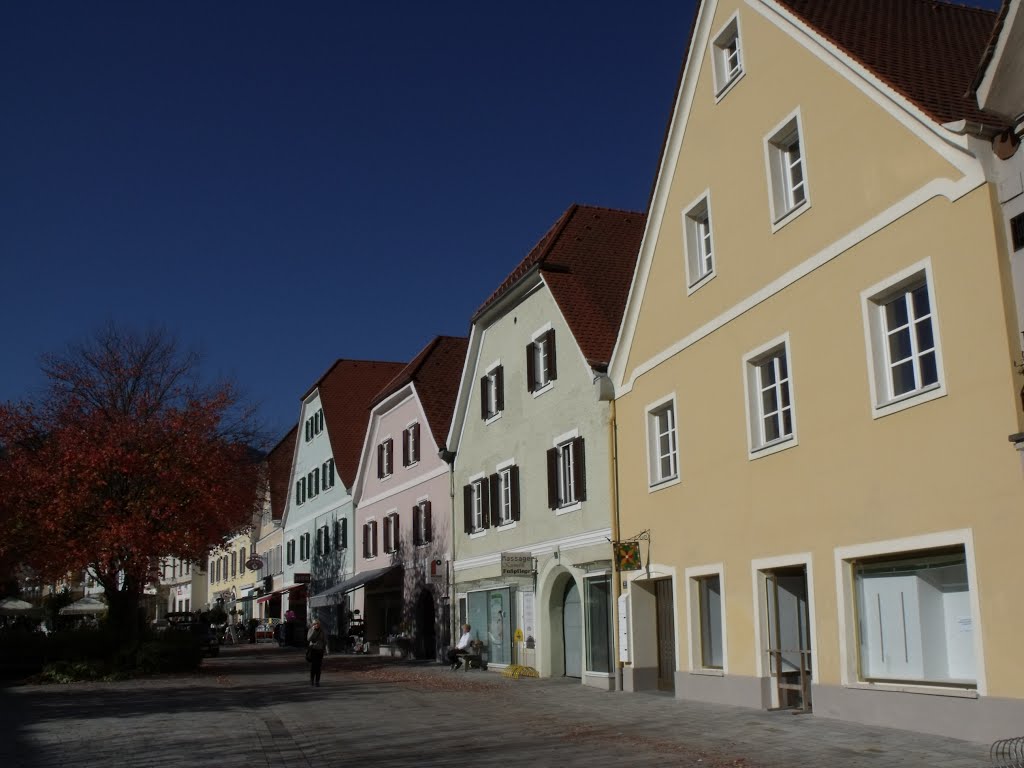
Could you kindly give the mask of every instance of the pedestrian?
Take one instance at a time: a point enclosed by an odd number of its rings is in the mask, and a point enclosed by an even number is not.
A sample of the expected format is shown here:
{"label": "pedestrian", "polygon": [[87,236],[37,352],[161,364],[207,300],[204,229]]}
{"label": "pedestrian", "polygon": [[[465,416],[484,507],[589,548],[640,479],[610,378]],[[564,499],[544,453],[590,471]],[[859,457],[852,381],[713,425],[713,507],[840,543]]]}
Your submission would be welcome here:
{"label": "pedestrian", "polygon": [[453,671],[459,669],[462,665],[462,661],[459,657],[469,653],[469,647],[471,643],[471,635],[470,633],[471,627],[468,623],[462,625],[463,632],[456,646],[448,651],[447,657]]}
{"label": "pedestrian", "polygon": [[326,636],[319,619],[314,619],[313,624],[307,635],[308,646],[306,656],[310,664],[310,678],[312,686],[320,687],[320,682],[323,658],[326,650]]}

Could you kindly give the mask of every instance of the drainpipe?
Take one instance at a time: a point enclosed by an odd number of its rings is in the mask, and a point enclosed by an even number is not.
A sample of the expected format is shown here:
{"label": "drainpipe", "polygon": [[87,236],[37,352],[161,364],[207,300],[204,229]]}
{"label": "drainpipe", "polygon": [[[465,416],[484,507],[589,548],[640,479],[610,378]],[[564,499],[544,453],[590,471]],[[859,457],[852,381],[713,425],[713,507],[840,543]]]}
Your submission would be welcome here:
{"label": "drainpipe", "polygon": [[[612,458],[612,502],[613,506],[612,533],[613,542],[619,541],[621,535],[617,435],[617,417],[616,402],[613,398],[610,404],[610,423]],[[618,639],[620,635],[618,606],[621,593],[621,578],[613,545],[612,562],[613,592],[613,630],[616,641],[613,646],[618,650]],[[624,665],[620,658],[616,658],[616,691],[623,692]]]}
{"label": "drainpipe", "polygon": [[449,646],[458,635],[456,625],[458,619],[457,614],[458,602],[455,588],[454,569],[456,534],[456,521],[454,471],[454,461],[457,454],[443,447],[438,454],[440,459],[448,465],[450,505],[450,527],[451,545],[449,561],[446,571],[446,576],[448,580],[447,590],[449,597],[449,621],[448,630],[450,634],[448,640]]}

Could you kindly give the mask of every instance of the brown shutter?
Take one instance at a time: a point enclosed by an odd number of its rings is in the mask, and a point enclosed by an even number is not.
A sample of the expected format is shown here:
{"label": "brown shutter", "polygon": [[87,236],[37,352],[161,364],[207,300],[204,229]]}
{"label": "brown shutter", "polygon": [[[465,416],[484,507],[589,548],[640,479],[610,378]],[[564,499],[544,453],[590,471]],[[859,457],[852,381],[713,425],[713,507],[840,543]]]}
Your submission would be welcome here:
{"label": "brown shutter", "polygon": [[552,327],[546,334],[547,340],[547,380],[554,381],[557,377],[556,351],[555,342],[555,331]]}
{"label": "brown shutter", "polygon": [[383,469],[384,465],[384,445],[382,443],[377,445],[377,476],[380,480],[384,475]]}
{"label": "brown shutter", "polygon": [[480,479],[482,514],[482,527],[486,529],[491,527],[490,514],[490,501],[489,484],[487,478]]}
{"label": "brown shutter", "polygon": [[584,441],[583,437],[578,437],[573,440],[573,465],[574,483],[576,490],[576,501],[584,501],[586,498],[586,479],[585,464]]}
{"label": "brown shutter", "polygon": [[412,528],[413,532],[413,543],[415,547],[423,543],[422,537],[420,531],[422,527],[422,513],[420,505],[414,505],[412,508],[412,518],[413,524]]}
{"label": "brown shutter", "polygon": [[369,523],[363,525],[363,555],[364,559],[368,559],[370,557],[369,548]]}
{"label": "brown shutter", "polygon": [[420,460],[420,426],[418,422],[412,426],[411,433],[411,440],[410,463],[414,463]]}
{"label": "brown shutter", "polygon": [[481,414],[481,418],[486,420],[489,416],[488,407],[488,400],[489,378],[485,376],[480,379],[480,392]]}
{"label": "brown shutter", "polygon": [[409,466],[411,462],[410,453],[410,429],[405,429],[402,434],[402,440],[403,466]]}
{"label": "brown shutter", "polygon": [[391,475],[393,472],[393,441],[390,437],[387,441],[387,449],[385,450],[386,468],[385,475]]}
{"label": "brown shutter", "polygon": [[536,372],[536,365],[534,348],[535,344],[531,343],[526,346],[526,360],[527,380],[528,392],[535,392],[537,379]]}
{"label": "brown shutter", "polygon": [[472,532],[472,486],[468,484],[464,486],[464,530],[467,534]]}
{"label": "brown shutter", "polygon": [[401,545],[400,540],[400,517],[398,513],[394,513],[392,516],[392,549],[397,552],[400,548]]}
{"label": "brown shutter", "polygon": [[371,524],[371,534],[372,552],[372,556],[376,557],[378,553],[379,540],[377,528],[377,521],[373,521]]}
{"label": "brown shutter", "polygon": [[494,510],[494,525],[497,526],[501,521],[500,490],[500,479],[498,474],[494,473],[487,478],[485,482],[488,490],[489,501],[489,508]]}
{"label": "brown shutter", "polygon": [[498,366],[495,372],[496,386],[496,408],[498,412],[504,411],[504,387],[503,366]]}
{"label": "brown shutter", "polygon": [[432,540],[432,516],[431,501],[424,501],[421,506],[423,518],[423,522],[422,527],[424,543],[431,542]]}
{"label": "brown shutter", "polygon": [[558,448],[552,448],[547,451],[548,500],[549,509],[557,509],[559,505],[558,482]]}
{"label": "brown shutter", "polygon": [[511,511],[513,521],[520,521],[520,502],[519,479],[519,469],[517,465],[513,465],[510,469]]}

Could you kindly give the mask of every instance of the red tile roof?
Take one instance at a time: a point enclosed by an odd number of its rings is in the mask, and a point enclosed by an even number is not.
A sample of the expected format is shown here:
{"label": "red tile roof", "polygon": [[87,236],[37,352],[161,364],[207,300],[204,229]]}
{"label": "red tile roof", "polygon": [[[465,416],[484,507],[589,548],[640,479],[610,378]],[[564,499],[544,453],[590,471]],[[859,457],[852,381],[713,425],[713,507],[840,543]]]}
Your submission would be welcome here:
{"label": "red tile roof", "polygon": [[464,337],[438,336],[425,346],[417,355],[374,399],[373,404],[378,403],[408,384],[413,382],[437,446],[444,446],[454,409],[468,345],[468,339]]}
{"label": "red tile roof", "polygon": [[268,454],[268,464],[272,520],[281,520],[290,490],[290,476],[298,425],[290,430]]}
{"label": "red tile roof", "polygon": [[377,393],[404,368],[405,363],[340,359],[302,396],[303,401],[314,390],[318,389],[338,475],[348,489],[353,487],[369,417],[369,409]]}
{"label": "red tile roof", "polygon": [[525,258],[476,312],[474,321],[536,266],[540,270],[587,361],[595,367],[605,366],[610,359],[628,296],[646,220],[643,213],[580,205],[573,205],[562,215]]}
{"label": "red tile roof", "polygon": [[979,109],[973,91],[976,74],[986,53],[998,16],[996,12],[933,0],[778,0],[781,4],[876,75],[885,83],[917,106],[934,121],[941,124],[962,119],[1000,125],[1003,121]]}

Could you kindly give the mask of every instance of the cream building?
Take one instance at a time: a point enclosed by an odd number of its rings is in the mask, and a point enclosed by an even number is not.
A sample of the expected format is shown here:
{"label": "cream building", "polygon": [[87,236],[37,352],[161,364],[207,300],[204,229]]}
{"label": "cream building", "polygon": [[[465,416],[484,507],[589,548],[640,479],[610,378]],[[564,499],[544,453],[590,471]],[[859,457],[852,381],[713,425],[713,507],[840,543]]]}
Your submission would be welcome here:
{"label": "cream building", "polygon": [[870,6],[845,0],[727,0],[701,3],[663,151],[635,279],[610,369],[616,392],[618,501],[614,538],[640,542],[641,568],[620,573],[619,650],[625,690],[669,689],[678,697],[763,708],[795,707],[826,716],[987,741],[1019,733],[1024,707],[1018,542],[1024,490],[1020,461],[1005,436],[1022,431],[1020,341],[1005,220],[995,187],[990,138],[1007,119],[981,110],[968,92],[998,22],[994,13],[921,0],[895,0]]}

